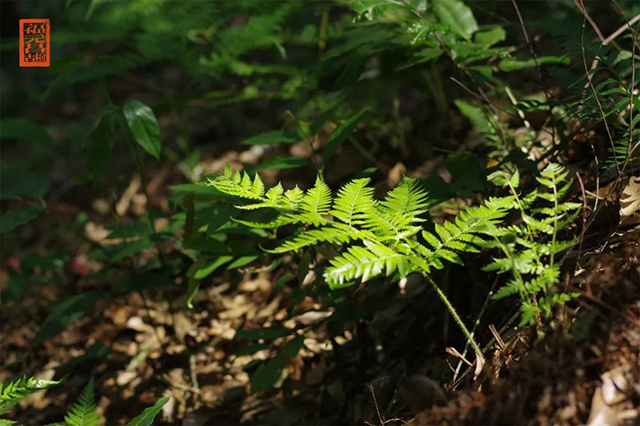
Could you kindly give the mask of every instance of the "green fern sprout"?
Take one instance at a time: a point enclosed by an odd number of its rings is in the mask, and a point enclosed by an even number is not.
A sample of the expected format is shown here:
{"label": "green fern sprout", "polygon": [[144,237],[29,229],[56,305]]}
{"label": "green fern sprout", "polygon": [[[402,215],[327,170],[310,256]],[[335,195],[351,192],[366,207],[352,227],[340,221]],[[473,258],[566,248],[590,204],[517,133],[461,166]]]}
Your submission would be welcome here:
{"label": "green fern sprout", "polygon": [[431,270],[443,268],[445,261],[461,263],[460,253],[479,251],[476,246],[487,239],[513,204],[511,197],[490,199],[481,206],[470,208],[460,214],[454,222],[445,222],[443,226],[436,223],[434,233],[423,229],[423,216],[431,205],[427,193],[418,179],[406,178],[381,201],[375,200],[369,178],[353,180],[342,187],[334,198],[327,185],[318,178],[313,187],[305,192],[297,188],[285,191],[280,184],[266,191],[259,176],[252,177],[242,172],[234,173],[228,167],[223,174],[212,179],[207,183],[225,194],[244,199],[248,204],[237,205],[237,209],[250,210],[269,208],[280,213],[276,219],[267,223],[250,222],[233,219],[248,226],[263,228],[276,228],[289,224],[304,224],[300,232],[267,252],[278,253],[294,251],[327,243],[343,249],[341,253],[329,260],[329,265],[324,272],[324,278],[332,289],[349,286],[358,281],[365,282],[379,275],[403,277],[412,272],[420,272],[434,288],[464,333],[478,356],[482,358],[481,350],[444,294],[428,275]]}
{"label": "green fern sprout", "polygon": [[11,408],[30,395],[36,392],[47,389],[60,383],[61,382],[39,379],[32,377],[28,378],[25,376],[17,380],[6,384],[0,383],[0,415],[3,415],[9,412]]}
{"label": "green fern sprout", "polygon": [[[518,294],[522,302],[522,324],[530,323],[540,314],[550,314],[552,305],[564,303],[577,295],[576,293],[551,292],[554,285],[558,282],[560,274],[560,265],[557,259],[558,254],[574,246],[577,241],[575,237],[569,240],[558,240],[558,233],[570,225],[580,211],[580,204],[562,201],[572,184],[572,180],[567,180],[568,172],[562,166],[550,163],[536,180],[542,185],[542,190],[535,190],[523,198],[516,192],[519,185],[519,174],[517,170],[512,173],[499,171],[489,175],[489,180],[496,184],[510,189],[522,219],[522,224],[499,227],[494,231],[494,239],[483,243],[483,247],[498,248],[504,253],[505,257],[496,259],[483,270],[511,274],[512,278],[493,297],[498,299]],[[539,200],[543,205],[536,206]],[[547,242],[543,242],[545,234]]]}
{"label": "green fern sprout", "polygon": [[78,401],[65,416],[65,421],[68,426],[96,426],[101,423],[102,417],[97,413],[94,395],[94,382],[92,378],[82,392]]}

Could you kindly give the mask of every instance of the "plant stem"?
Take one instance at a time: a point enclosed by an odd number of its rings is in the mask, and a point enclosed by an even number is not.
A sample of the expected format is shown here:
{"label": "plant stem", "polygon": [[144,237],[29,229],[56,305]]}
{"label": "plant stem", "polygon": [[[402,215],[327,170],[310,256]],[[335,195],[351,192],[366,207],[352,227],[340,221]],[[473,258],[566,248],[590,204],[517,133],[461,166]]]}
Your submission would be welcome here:
{"label": "plant stem", "polygon": [[423,275],[432,286],[445,305],[456,322],[466,337],[469,343],[478,357],[484,359],[481,349],[457,313],[455,309],[451,304],[446,296],[430,276],[425,273]]}

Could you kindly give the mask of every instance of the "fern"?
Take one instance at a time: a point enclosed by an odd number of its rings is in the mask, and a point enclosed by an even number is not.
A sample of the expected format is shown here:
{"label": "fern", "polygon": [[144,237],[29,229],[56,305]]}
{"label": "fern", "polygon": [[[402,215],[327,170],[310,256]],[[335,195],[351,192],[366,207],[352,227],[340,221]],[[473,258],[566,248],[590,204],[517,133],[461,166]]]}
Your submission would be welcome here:
{"label": "fern", "polygon": [[[412,271],[428,273],[431,267],[441,268],[444,261],[462,263],[459,253],[479,251],[475,247],[504,215],[513,202],[494,199],[490,200],[482,206],[471,208],[459,215],[455,222],[447,222],[443,225],[435,224],[435,233],[422,232],[426,245],[417,240],[417,235],[423,228],[419,225],[426,220],[421,216],[428,211],[429,203],[427,193],[417,179],[406,178],[381,201],[374,200],[370,179],[356,179],[343,186],[333,199],[329,188],[318,178],[316,184],[302,196],[300,204],[284,203],[285,195],[279,183],[275,188],[279,188],[275,197],[269,195],[273,188],[263,195],[263,191],[256,191],[259,175],[252,178],[245,173],[232,174],[228,171],[207,183],[223,193],[258,202],[238,207],[244,209],[272,208],[281,212],[280,217],[268,224],[276,228],[285,224],[299,223],[314,228],[305,230],[269,252],[282,253],[326,243],[342,246],[349,244],[344,253],[331,260],[331,265],[325,272],[325,278],[330,286],[342,287],[358,280],[364,281],[379,275],[390,275],[397,271],[403,276]],[[256,222],[240,222],[250,226],[262,227]]]}
{"label": "fern", "polygon": [[54,381],[39,379],[34,377],[28,378],[25,376],[15,381],[11,382],[6,385],[0,382],[0,415],[8,413],[11,409],[11,408],[30,395],[36,392],[47,389],[60,383],[59,381]]}
{"label": "fern", "polygon": [[65,421],[68,426],[96,426],[101,423],[102,417],[96,412],[96,405],[94,401],[94,383],[92,378],[82,392],[78,401],[65,416]]}
{"label": "fern", "polygon": [[[519,173],[496,172],[489,176],[490,180],[503,187],[509,187],[524,222],[520,225],[514,225],[495,228],[493,233],[494,239],[483,243],[484,247],[499,248],[506,257],[494,259],[484,270],[511,274],[512,278],[492,296],[497,299],[519,294],[522,304],[522,324],[533,322],[537,315],[550,314],[552,305],[566,302],[577,295],[558,292],[551,294],[552,287],[559,281],[560,267],[556,255],[574,246],[577,240],[575,237],[569,240],[558,240],[558,233],[570,225],[579,212],[580,204],[561,201],[571,187],[572,181],[567,179],[568,171],[558,164],[549,164],[536,179],[542,186],[542,190],[535,190],[522,199],[517,192],[519,185]],[[550,236],[550,240],[544,241],[543,235]],[[544,204],[536,207],[538,201]]]}
{"label": "fern", "polygon": [[[412,272],[419,272],[426,276],[432,268],[442,268],[445,262],[463,263],[460,254],[478,252],[478,245],[483,242],[514,203],[511,198],[488,200],[484,205],[467,209],[458,216],[455,221],[435,225],[434,233],[423,230],[424,216],[430,205],[427,192],[417,179],[406,178],[381,201],[374,200],[370,179],[356,179],[343,186],[333,198],[328,187],[318,178],[314,186],[302,195],[296,193],[295,198],[299,203],[289,202],[280,184],[264,193],[258,176],[251,178],[245,173],[232,174],[228,168],[223,175],[218,176],[207,183],[226,195],[231,195],[253,202],[238,208],[248,210],[270,208],[279,212],[279,217],[267,225],[275,228],[287,224],[301,224],[305,227],[294,236],[268,252],[283,253],[327,243],[343,249],[341,253],[329,260],[329,265],[324,272],[324,278],[331,288],[347,287],[358,281],[364,282],[381,275],[403,277]],[[431,279],[427,277],[445,303],[480,357],[480,349],[449,302]],[[248,226],[263,227],[260,223],[238,221]]]}

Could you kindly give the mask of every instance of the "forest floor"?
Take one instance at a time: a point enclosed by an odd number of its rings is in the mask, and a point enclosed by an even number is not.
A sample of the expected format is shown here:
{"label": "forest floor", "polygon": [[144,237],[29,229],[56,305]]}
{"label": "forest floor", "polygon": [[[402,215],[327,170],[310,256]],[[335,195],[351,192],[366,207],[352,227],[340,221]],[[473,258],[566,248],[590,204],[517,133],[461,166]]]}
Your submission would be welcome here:
{"label": "forest floor", "polygon": [[[509,330],[507,320],[517,317],[517,306],[506,318],[501,307],[496,328],[477,331],[487,345],[485,370],[475,382],[463,360],[444,352],[441,342],[447,342],[450,325],[445,315],[429,315],[438,302],[417,279],[409,279],[403,288],[392,289],[403,301],[378,312],[395,326],[384,339],[364,327],[332,339],[322,320],[333,313],[311,300],[303,301],[291,314],[288,326],[310,326],[298,356],[285,358],[286,374],[274,389],[252,395],[248,392],[250,379],[246,366],[269,355],[267,349],[250,351],[234,338],[237,329],[269,326],[288,318],[292,299],[287,287],[277,288],[278,275],[258,268],[216,274],[198,293],[192,310],[185,305],[184,284],[151,293],[139,292],[97,301],[96,306],[58,335],[33,349],[31,341],[49,313],[51,303],[78,292],[104,289],[111,284],[109,276],[95,277],[103,266],[87,258],[88,247],[107,243],[103,222],[112,208],[124,215],[140,216],[146,207],[139,177],[133,179],[121,197],[96,201],[83,233],[54,243],[75,256],[55,277],[58,284],[30,287],[20,302],[3,301],[3,314],[0,380],[7,380],[16,370],[50,380],[65,377],[63,385],[31,396],[20,405],[15,419],[24,424],[47,424],[59,420],[79,394],[86,380],[85,373],[93,369],[99,410],[107,414],[107,424],[122,424],[163,396],[172,396],[157,424],[203,425],[208,424],[456,424],[613,424],[633,423],[637,418],[640,393],[640,245],[639,230],[622,230],[576,254],[574,275],[565,286],[582,294],[579,305],[568,307],[553,326],[537,333],[531,328]],[[74,206],[60,202],[52,206],[53,218],[24,229],[22,237],[35,239],[41,247],[48,245],[46,230],[58,221],[73,221],[77,212]],[[167,164],[148,177],[147,191],[152,205],[168,210],[169,186],[177,174]],[[238,167],[258,160],[255,153],[228,152],[205,165],[208,172],[218,172],[226,162]],[[23,259],[14,256],[1,271],[4,288],[10,275],[21,271]],[[388,186],[396,184],[401,172],[412,174],[400,163],[388,168]],[[471,272],[462,268],[449,271],[448,282],[457,282]],[[460,341],[449,342],[463,352]]]}

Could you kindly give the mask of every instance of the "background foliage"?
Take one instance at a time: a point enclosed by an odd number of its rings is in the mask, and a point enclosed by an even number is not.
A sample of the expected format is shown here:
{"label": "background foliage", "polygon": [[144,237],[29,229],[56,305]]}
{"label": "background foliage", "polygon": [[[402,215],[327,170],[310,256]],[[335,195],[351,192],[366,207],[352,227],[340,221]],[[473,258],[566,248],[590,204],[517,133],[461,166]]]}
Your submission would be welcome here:
{"label": "background foliage", "polygon": [[[197,369],[213,363],[198,332],[214,329],[203,314],[220,321],[220,305],[205,300],[228,283],[227,298],[238,298],[246,282],[269,280],[262,304],[283,312],[254,323],[246,311],[233,326],[232,343],[224,347],[249,375],[247,393],[264,400],[300,386],[301,378],[289,377],[294,365],[318,365],[325,355],[311,350],[310,338],[330,345],[335,353],[335,375],[348,370],[349,382],[312,383],[306,391],[315,397],[320,385],[323,405],[340,407],[331,415],[303,413],[297,422],[367,422],[375,415],[367,386],[388,377],[393,389],[381,410],[390,416],[409,416],[422,409],[400,392],[418,374],[459,387],[462,361],[452,374],[444,362],[446,346],[476,351],[475,374],[480,372],[491,323],[507,333],[516,318],[539,338],[559,325],[563,312],[578,305],[579,292],[566,290],[561,284],[580,263],[580,254],[601,244],[619,224],[617,217],[595,226],[638,174],[640,110],[637,30],[640,7],[634,2],[464,2],[460,0],[358,0],[350,2],[205,2],[151,1],[3,2],[1,138],[2,327],[29,311],[33,295],[42,295],[34,331],[12,335],[2,352],[4,413],[33,391],[76,378],[85,392],[68,397],[67,408],[36,415],[28,409],[12,411],[20,421],[78,424],[131,420],[131,424],[149,424],[167,402],[166,382],[157,378],[168,368],[191,368],[190,383],[170,418],[177,421],[195,406],[211,406],[198,388]],[[103,336],[77,345],[76,356],[63,355],[48,380],[22,377],[46,368],[41,359],[98,312],[108,312],[129,299],[138,300],[149,320],[153,303],[170,318],[157,342],[115,355],[119,344]],[[96,394],[115,392],[103,365],[124,356],[127,372],[153,371],[144,405],[111,411],[96,406]],[[49,69],[18,69],[15,20],[36,15],[52,21],[52,63]],[[191,329],[183,334],[176,317],[190,317]],[[462,332],[450,330],[443,308],[451,314]],[[428,349],[414,344],[429,339]],[[135,394],[148,388],[137,382]]]}

